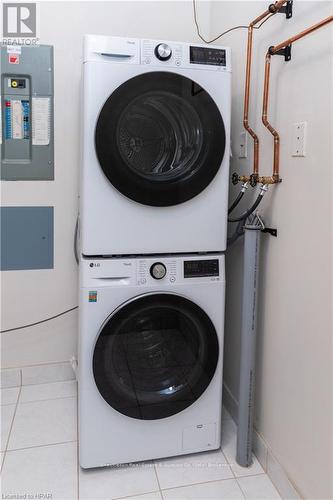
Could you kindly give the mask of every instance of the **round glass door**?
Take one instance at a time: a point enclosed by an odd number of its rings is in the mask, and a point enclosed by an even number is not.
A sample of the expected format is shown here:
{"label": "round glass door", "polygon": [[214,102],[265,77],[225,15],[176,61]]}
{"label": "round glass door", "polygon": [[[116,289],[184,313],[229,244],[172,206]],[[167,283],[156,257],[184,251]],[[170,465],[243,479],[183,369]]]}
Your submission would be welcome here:
{"label": "round glass door", "polygon": [[221,164],[225,148],[225,130],[221,115],[214,101],[206,91],[192,80],[177,74],[166,72],[151,72],[130,79],[115,90],[103,106],[97,122],[95,134],[95,144],[97,156],[102,169],[114,187],[127,197],[143,204],[155,206],[167,206],[174,205],[187,201],[203,191],[215,176]]}
{"label": "round glass door", "polygon": [[133,418],[148,420],[165,418],[178,413],[193,404],[207,388],[215,373],[219,354],[218,338],[213,324],[205,312],[196,304],[180,296],[169,294],[144,295],[126,304],[106,320],[99,333],[93,355],[93,373],[98,390],[109,405],[120,413]]}

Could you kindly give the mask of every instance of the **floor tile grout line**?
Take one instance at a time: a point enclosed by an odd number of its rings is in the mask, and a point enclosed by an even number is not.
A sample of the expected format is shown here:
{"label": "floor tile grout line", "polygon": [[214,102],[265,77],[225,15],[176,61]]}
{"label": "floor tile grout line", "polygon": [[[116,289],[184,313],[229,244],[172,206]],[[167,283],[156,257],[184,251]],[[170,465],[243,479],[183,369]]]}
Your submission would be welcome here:
{"label": "floor tile grout line", "polygon": [[76,443],[77,442],[77,438],[76,440],[63,441],[54,443],[50,443],[32,446],[25,447],[21,448],[9,449],[6,450],[6,453],[16,452],[18,451],[29,450],[37,448],[42,448],[46,447],[59,445],[72,443]]}
{"label": "floor tile grout line", "polygon": [[[232,472],[234,476],[234,478],[241,492],[241,495],[242,493],[244,499],[246,500],[247,497],[246,497],[245,493],[242,488],[240,484],[239,483],[238,479],[232,467],[230,466]],[[227,458],[226,455],[224,455],[227,460],[228,464],[229,462]],[[224,454],[223,450],[222,453]]]}
{"label": "floor tile grout line", "polygon": [[234,470],[233,471],[233,466],[238,466],[240,467],[236,460],[235,460],[231,463],[227,456],[224,452],[222,445],[221,447],[221,451],[225,458],[233,473],[235,478],[240,477],[247,477],[260,475],[267,474],[267,472],[263,466],[262,466],[254,452],[253,451],[253,455],[262,469],[263,471],[264,472],[249,473],[242,475],[236,474]]}
{"label": "floor tile grout line", "polygon": [[[48,443],[40,445],[31,446],[25,447],[20,448],[8,449],[9,439],[11,434],[12,428],[17,411],[18,405],[25,405],[35,403],[40,403],[52,401],[57,401],[62,399],[66,400],[71,399],[75,400],[77,396],[75,396],[60,398],[41,400],[26,402],[19,402],[22,386],[20,386],[20,390],[18,396],[17,402],[15,407],[14,414],[12,422],[10,429],[10,431],[4,452],[18,451],[19,450],[35,448],[43,446],[47,446],[57,444],[63,444],[69,442],[76,442],[77,440],[78,439],[73,440],[63,441],[55,443]],[[76,419],[77,421],[77,416]]]}
{"label": "floor tile grout line", "polygon": [[245,500],[246,499],[248,498],[246,494],[245,493],[245,492],[242,487],[237,478],[235,478],[239,488],[240,488],[242,494]]}
{"label": "floor tile grout line", "polygon": [[75,399],[76,397],[76,395],[72,395],[74,396],[62,396],[50,398],[33,400],[29,401],[22,401],[21,400],[20,405],[23,405],[33,403],[38,403],[46,401],[52,401],[62,399]]}
{"label": "floor tile grout line", "polygon": [[[239,478],[239,480],[243,479],[247,477],[256,477],[264,475],[261,473],[262,474],[257,474],[250,476],[242,476],[238,478],[236,477],[237,484],[238,484],[246,500],[248,498],[245,493],[241,485],[238,480]],[[263,474],[266,476],[278,494],[281,498],[281,499],[283,498],[278,490],[267,473]]]}
{"label": "floor tile grout line", "polygon": [[159,480],[157,471],[155,461],[153,461],[153,465],[154,469],[157,482],[162,499],[163,499],[162,488],[161,490],[160,482]]}
{"label": "floor tile grout line", "polygon": [[187,484],[185,484],[178,486],[174,486],[162,489],[161,492],[170,490],[183,488],[193,486],[201,485],[206,484],[217,483],[227,481],[234,481],[238,478],[232,477],[228,478],[226,478],[216,479],[208,481],[199,482]]}
{"label": "floor tile grout line", "polygon": [[39,385],[44,385],[60,383],[73,382],[77,382],[75,377],[70,379],[58,380],[52,380],[44,382],[38,382],[26,384],[22,384],[22,387],[29,387]]}
{"label": "floor tile grout line", "polygon": [[63,364],[67,364],[71,365],[71,361],[69,360],[64,360],[62,361],[53,361],[49,363],[40,363],[29,365],[8,367],[1,369],[0,371],[13,370],[22,370],[26,368],[30,368],[34,367],[59,365]]}
{"label": "floor tile grout line", "polygon": [[77,380],[74,376],[74,378],[70,378],[55,380],[50,380],[42,382],[23,383],[20,385],[13,385],[5,386],[7,385],[1,386],[0,385],[0,390],[11,389],[21,387],[19,386],[25,387],[29,387],[39,385],[44,385],[60,383],[73,382],[77,382]]}
{"label": "floor tile grout line", "polygon": [[250,478],[255,477],[260,477],[264,475],[269,476],[265,473],[256,473],[256,474],[240,476],[235,476],[236,479],[242,479],[252,477]]}
{"label": "floor tile grout line", "polygon": [[160,491],[158,490],[151,490],[153,491],[148,491],[144,493],[133,494],[124,496],[117,497],[113,497],[112,499],[109,500],[122,500],[131,499],[134,497],[150,494],[155,493],[160,493]]}
{"label": "floor tile grout line", "polygon": [[5,462],[6,456],[8,449],[9,442],[12,430],[14,423],[15,418],[18,406],[20,397],[22,385],[22,372],[20,368],[20,384],[15,407],[11,423],[7,439],[6,444],[4,451],[4,456],[1,465],[0,471],[2,472],[3,467]]}

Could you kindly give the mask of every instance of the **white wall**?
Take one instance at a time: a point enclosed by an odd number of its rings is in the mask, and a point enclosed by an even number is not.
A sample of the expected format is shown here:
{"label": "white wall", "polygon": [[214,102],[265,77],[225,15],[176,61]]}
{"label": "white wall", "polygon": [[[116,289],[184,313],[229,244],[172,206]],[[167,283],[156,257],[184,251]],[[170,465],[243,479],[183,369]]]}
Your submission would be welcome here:
{"label": "white wall", "polygon": [[[279,56],[272,57],[271,97],[269,114],[271,122],[281,132],[281,166],[282,184],[271,189],[261,210],[267,225],[278,229],[278,238],[263,235],[259,313],[256,426],[305,499],[333,499],[332,483],[332,283],[332,130],[332,27],[327,27],[294,44],[292,50],[292,60],[287,63]],[[270,175],[272,162],[272,137],[261,123],[261,114],[264,55],[268,47],[332,14],[332,2],[299,2],[294,2],[294,17],[288,21],[280,14],[266,23],[259,32],[255,32],[254,61],[250,122],[261,138],[261,168],[263,174]],[[240,305],[242,273],[242,242],[228,252],[227,269],[227,301],[225,367],[225,380],[234,398],[238,398]],[[242,130],[243,92],[245,63],[246,29],[224,37],[219,43],[231,46],[233,51],[233,72],[232,139],[234,155],[231,171],[248,172],[252,163],[252,150],[247,160],[238,160],[239,135]],[[212,37],[230,26],[247,23],[266,8],[268,2],[229,2],[215,1],[212,8]],[[291,124],[301,121],[308,121],[307,157],[303,158],[291,158]],[[238,189],[232,189],[231,198]]]}
{"label": "white wall", "polygon": [[[191,1],[179,1],[143,2],[139,1],[97,2],[40,2],[40,17],[41,43],[54,45],[55,67],[55,181],[45,182],[2,182],[2,202],[4,206],[27,205],[55,205],[55,262],[53,270],[24,271],[10,271],[2,273],[2,313],[1,330],[35,322],[77,305],[77,268],[73,254],[73,234],[77,212],[79,160],[79,134],[80,112],[79,90],[81,70],[82,36],[87,33],[135,37],[146,37],[188,41],[197,40],[195,35]],[[19,331],[2,334],[2,368],[68,360],[76,351],[77,313],[73,312],[51,322]],[[203,34],[209,32],[209,4],[199,2],[198,9],[200,13]]]}
{"label": "white wall", "polygon": [[[267,196],[263,212],[267,224],[278,228],[279,238],[265,237],[263,247],[260,312],[256,425],[302,494],[308,498],[332,498],[329,481],[331,462],[331,342],[331,279],[332,116],[332,30],[327,28],[295,44],[291,63],[286,63],[280,58],[273,58],[270,118],[281,132],[281,167],[283,183]],[[82,34],[93,33],[198,41],[194,31],[191,2],[42,2],[41,7],[41,41],[55,45],[55,106],[56,180],[52,182],[7,182],[2,185],[2,205],[55,205],[55,269],[46,271],[2,272],[2,330],[39,320],[76,305],[77,272],[72,250],[77,204],[79,157],[79,92]],[[76,314],[72,313],[51,323],[2,335],[3,367],[18,366],[67,360],[76,352]],[[268,22],[256,36],[252,110],[251,116],[262,140],[262,172],[270,173],[272,140],[259,121],[264,53],[268,46],[332,13],[329,4],[322,2],[296,2],[293,20],[286,22],[282,14]],[[227,384],[236,398],[238,389],[238,352],[240,316],[241,264],[241,244],[237,244],[228,257],[228,293],[225,371]],[[243,92],[245,29],[226,36],[221,42],[233,48],[234,71],[233,116],[233,170],[248,171],[250,160],[236,160],[241,121]],[[246,23],[264,8],[268,2],[216,2],[211,6],[212,35],[235,24]],[[290,157],[290,126],[294,121],[309,121],[308,156],[303,159]],[[208,1],[198,8],[202,33],[208,34],[210,15]]]}

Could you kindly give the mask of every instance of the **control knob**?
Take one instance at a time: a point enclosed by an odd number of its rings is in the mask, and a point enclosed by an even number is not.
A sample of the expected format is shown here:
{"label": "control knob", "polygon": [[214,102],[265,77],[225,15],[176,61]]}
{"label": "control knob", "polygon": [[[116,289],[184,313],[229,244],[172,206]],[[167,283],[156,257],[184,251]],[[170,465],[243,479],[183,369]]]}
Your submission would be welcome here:
{"label": "control knob", "polygon": [[159,262],[157,262],[153,264],[150,269],[150,273],[153,278],[159,280],[165,277],[166,273],[167,272],[166,267],[163,263]]}
{"label": "control knob", "polygon": [[170,59],[172,54],[172,50],[170,46],[164,43],[159,43],[155,48],[155,52],[154,50],[155,55],[158,59],[162,61],[166,61]]}

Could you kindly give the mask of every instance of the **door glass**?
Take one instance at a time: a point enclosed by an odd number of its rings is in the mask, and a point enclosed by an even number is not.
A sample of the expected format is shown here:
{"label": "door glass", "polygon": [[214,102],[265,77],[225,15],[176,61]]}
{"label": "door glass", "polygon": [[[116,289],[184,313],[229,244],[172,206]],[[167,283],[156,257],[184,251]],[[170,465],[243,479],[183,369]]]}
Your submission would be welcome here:
{"label": "door glass", "polygon": [[107,321],[100,334],[94,351],[94,374],[97,385],[102,395],[110,405],[121,413],[135,418],[148,419],[162,418],[175,414],[194,403],[207,387],[215,372],[218,356],[218,343],[214,326],[203,310],[190,301],[174,295],[158,294],[143,297],[125,306]]}
{"label": "door glass", "polygon": [[98,161],[106,177],[117,190],[128,198],[145,205],[166,207],[183,203],[201,193],[212,181],[221,166],[224,155],[226,140],[224,124],[219,108],[208,92],[196,82],[180,74],[156,71],[138,75],[126,81],[113,91],[105,102],[99,114],[95,131],[95,148]]}
{"label": "door glass", "polygon": [[127,166],[137,173],[148,177],[152,177],[156,180],[172,179],[194,169],[202,146],[202,123],[194,107],[181,97],[166,91],[152,91],[133,99],[125,108],[119,120],[117,134],[119,151]]}

